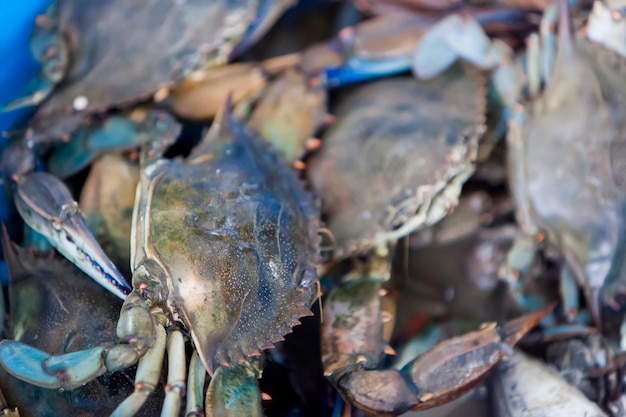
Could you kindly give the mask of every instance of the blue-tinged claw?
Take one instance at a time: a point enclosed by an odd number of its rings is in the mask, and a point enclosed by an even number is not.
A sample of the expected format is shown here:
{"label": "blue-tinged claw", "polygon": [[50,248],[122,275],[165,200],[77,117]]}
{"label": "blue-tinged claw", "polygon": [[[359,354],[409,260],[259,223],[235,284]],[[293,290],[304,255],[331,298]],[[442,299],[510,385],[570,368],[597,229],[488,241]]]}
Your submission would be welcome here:
{"label": "blue-tinged claw", "polygon": [[102,346],[89,349],[65,354],[57,356],[52,356],[45,360],[42,365],[42,369],[48,374],[55,375],[63,388],[72,389],[82,385],[92,380],[96,377],[106,372],[107,369],[104,363],[104,358],[105,350]]}
{"label": "blue-tinged claw", "polygon": [[52,92],[55,85],[40,79],[35,79],[28,84],[24,92],[22,97],[15,99],[8,103],[0,109],[1,112],[10,112],[31,107],[39,106]]}
{"label": "blue-tinged claw", "polygon": [[24,344],[7,339],[0,342],[0,365],[12,375],[17,378],[42,387],[52,389],[59,388],[60,384],[58,378],[45,372],[43,368],[43,362],[50,357],[47,353]]}
{"label": "blue-tinged claw", "polygon": [[407,55],[381,60],[374,60],[357,57],[350,58],[344,65],[340,67],[330,68],[325,70],[326,85],[330,88],[351,84],[368,80],[375,78],[399,74],[409,71],[411,67],[412,57]]}
{"label": "blue-tinged claw", "polygon": [[44,235],[57,250],[102,286],[123,300],[131,289],[115,265],[111,262],[87,227],[75,201],[63,183],[52,175],[44,173],[31,173],[20,179],[14,198],[17,209],[26,223],[36,231]]}
{"label": "blue-tinged claw", "polygon": [[101,128],[91,131],[87,137],[87,148],[91,150],[98,151],[125,150],[137,147],[149,141],[152,131],[158,127],[154,126],[153,130],[151,122],[156,118],[149,118],[145,124],[148,128],[147,130],[142,126],[126,117],[113,116],[107,119]]}
{"label": "blue-tinged claw", "polygon": [[42,351],[27,345],[7,339],[0,342],[0,365],[12,375],[19,379],[44,388],[53,389],[63,388],[72,389],[80,386],[107,371],[103,361],[104,348],[100,347],[53,357]]}
{"label": "blue-tinged claw", "polygon": [[148,111],[142,108],[137,108],[123,116],[112,116],[101,122],[94,122],[87,125],[83,125],[76,129],[70,141],[61,144],[56,147],[48,161],[48,168],[50,172],[59,177],[64,178],[75,174],[90,164],[103,152],[117,151],[121,152],[137,148],[147,143],[156,136],[166,133],[177,137],[179,126],[171,116],[158,111]]}
{"label": "blue-tinged claw", "polygon": [[61,178],[65,178],[75,174],[86,167],[98,156],[97,152],[88,149],[86,145],[87,141],[88,132],[82,129],[78,129],[72,136],[70,141],[59,144],[51,155],[48,161],[48,171]]}
{"label": "blue-tinged claw", "polygon": [[449,30],[452,24],[459,24],[460,17],[453,14],[426,32],[418,44],[415,54],[412,59],[412,66],[413,72],[418,78],[425,79],[429,79],[434,77],[443,72],[453,64],[459,57],[456,51],[450,47],[448,41],[445,36],[446,31]]}
{"label": "blue-tinged claw", "polygon": [[621,57],[626,57],[626,19],[623,17],[626,16],[626,8],[618,6],[620,4],[609,4],[605,1],[597,0],[593,2],[592,11],[587,22],[586,34],[587,38],[593,42],[599,43],[611,50],[617,52]]}

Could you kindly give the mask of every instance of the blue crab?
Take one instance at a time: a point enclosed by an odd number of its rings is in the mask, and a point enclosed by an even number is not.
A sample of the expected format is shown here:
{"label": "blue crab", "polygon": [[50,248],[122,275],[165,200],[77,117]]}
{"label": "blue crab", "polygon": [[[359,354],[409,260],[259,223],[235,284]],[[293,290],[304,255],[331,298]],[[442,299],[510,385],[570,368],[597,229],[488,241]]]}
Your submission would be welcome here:
{"label": "blue crab", "polygon": [[[381,414],[397,414],[412,409],[425,409],[449,400],[470,386],[450,380],[440,386],[429,385],[425,375],[432,371],[424,364],[436,357],[451,363],[457,359],[451,351],[460,352],[464,343],[490,336],[477,332],[438,346],[413,371],[373,370],[391,350],[385,346],[382,323],[393,315],[382,313],[384,286],[389,276],[389,258],[395,241],[415,230],[435,223],[452,211],[457,204],[462,185],[472,173],[479,139],[484,130],[486,95],[483,74],[459,63],[441,76],[429,81],[420,81],[410,77],[398,77],[363,85],[344,93],[335,112],[337,120],[322,139],[322,147],[309,159],[307,173],[314,191],[322,199],[322,210],[334,240],[333,255],[337,261],[359,254],[368,256],[366,261],[354,260],[355,269],[339,278],[339,282],[327,293],[322,328],[322,360],[326,374],[336,388],[356,406],[370,413]],[[468,380],[477,381],[483,373],[477,370]]]}
{"label": "blue crab", "polygon": [[[121,302],[111,294],[103,293],[98,285],[90,280],[77,268],[54,252],[47,254],[37,254],[31,248],[23,249],[13,244],[5,231],[2,242],[5,258],[9,266],[10,280],[8,290],[10,310],[4,337],[34,346],[55,354],[59,354],[108,342],[115,334],[115,326]],[[108,415],[124,397],[132,392],[133,388],[130,372],[105,375],[73,391],[46,390],[21,381],[0,370],[0,382],[7,399],[6,403],[18,408],[21,416],[58,415],[86,416],[91,415]],[[158,405],[158,397],[145,408],[146,415]]]}
{"label": "blue crab", "polygon": [[[547,244],[556,248],[564,258],[561,281],[564,289],[579,285],[583,288],[596,325],[602,329],[601,310],[604,305],[616,306],[616,299],[623,290],[622,272],[624,267],[622,256],[624,221],[623,211],[625,192],[622,166],[624,121],[623,114],[624,93],[623,80],[624,75],[622,59],[581,37],[573,38],[567,2],[560,2],[558,49],[553,71],[535,71],[540,80],[546,81],[546,88],[540,93],[532,86],[529,92],[539,94],[524,104],[518,106],[510,122],[508,131],[510,186],[517,204],[516,217],[526,235],[544,237]],[[529,56],[539,56],[533,48],[552,49],[549,36],[543,36],[543,44],[536,37],[530,44]],[[570,301],[575,296],[565,296],[565,310],[568,315],[573,315],[577,304]],[[556,14],[556,8],[546,12],[545,22]]]}
{"label": "blue crab", "polygon": [[[324,136],[321,149],[313,155],[308,165],[308,176],[315,192],[321,198],[327,224],[335,240],[335,257],[340,259],[357,252],[364,252],[404,236],[420,227],[431,225],[440,220],[456,206],[462,185],[473,172],[479,137],[484,132],[486,95],[483,75],[464,65],[457,65],[438,78],[428,81],[419,81],[407,76],[370,83],[356,89],[342,99],[336,111],[337,121]],[[393,109],[394,118],[388,118],[389,108]],[[424,99],[429,105],[420,104]]]}
{"label": "blue crab", "polygon": [[[187,385],[187,413],[201,413],[204,379],[207,372],[212,376],[205,407],[207,415],[224,415],[231,412],[259,416],[261,412],[260,395],[255,381],[259,374],[259,362],[254,358],[289,332],[302,316],[311,315],[309,307],[317,295],[315,266],[318,260],[318,220],[311,197],[304,190],[293,170],[259,138],[233,119],[229,105],[209,133],[185,161],[158,159],[164,145],[157,142],[142,151],[143,166],[134,208],[131,246],[133,289],[123,304],[117,329],[120,342],[113,347],[102,346],[58,356],[53,356],[24,344],[8,340],[0,342],[0,364],[16,377],[46,388],[74,388],[106,372],[126,368],[139,361],[134,392],[114,413],[133,415],[156,386],[167,344],[169,366],[163,414],[177,414]],[[189,334],[195,349],[185,385],[184,333]]]}
{"label": "blue crab", "polygon": [[29,139],[36,141],[58,140],[70,134],[86,115],[103,112],[113,107],[118,108],[149,99],[158,92],[157,96],[167,95],[168,88],[199,70],[226,63],[239,43],[240,50],[255,40],[293,3],[289,0],[192,1],[174,2],[152,0],[139,6],[126,0],[110,0],[99,2],[95,7],[91,2],[82,0],[56,0],[46,14],[38,17],[32,40],[32,48],[36,58],[42,62],[42,73],[25,97],[17,101],[13,106],[37,104],[47,99],[31,121],[34,131]]}
{"label": "blue crab", "polygon": [[[200,120],[213,118],[220,102],[216,97],[225,97],[232,89],[236,102],[252,95],[258,95],[260,90],[266,86],[270,78],[280,77],[284,71],[292,71],[287,77],[293,78],[293,69],[298,72],[314,79],[317,87],[332,88],[371,79],[407,72],[411,69],[411,61],[422,36],[439,20],[440,16],[401,14],[392,14],[373,18],[345,28],[327,42],[310,46],[299,52],[272,58],[259,62],[245,62],[210,69],[173,87],[170,94],[164,97],[159,102],[183,119]],[[494,34],[519,30],[527,31],[533,27],[533,13],[527,9],[469,9],[468,15],[473,16],[488,33]],[[439,47],[430,45],[427,49],[436,53]]]}

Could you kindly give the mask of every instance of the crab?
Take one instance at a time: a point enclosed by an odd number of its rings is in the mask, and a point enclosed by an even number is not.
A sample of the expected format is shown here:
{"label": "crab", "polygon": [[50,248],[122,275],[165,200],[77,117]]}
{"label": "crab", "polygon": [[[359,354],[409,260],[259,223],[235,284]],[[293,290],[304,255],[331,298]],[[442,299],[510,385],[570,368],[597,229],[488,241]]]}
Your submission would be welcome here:
{"label": "crab", "polygon": [[200,412],[205,372],[213,377],[207,393],[206,413],[220,416],[219,406],[260,415],[260,394],[254,382],[259,374],[259,363],[254,358],[289,332],[302,316],[311,315],[309,307],[317,296],[315,265],[318,261],[318,219],[311,196],[304,190],[293,170],[260,139],[233,119],[229,105],[209,133],[185,161],[167,161],[157,158],[165,146],[157,141],[142,151],[142,171],[135,202],[131,243],[133,289],[124,302],[117,328],[120,343],[113,347],[102,346],[58,356],[53,356],[18,342],[7,340],[0,343],[0,363],[8,372],[25,381],[48,388],[74,388],[106,372],[126,368],[139,361],[134,392],[115,412],[127,415],[134,414],[153,390],[160,374],[167,339],[169,369],[163,413],[177,414],[185,389],[184,332],[190,336],[196,352],[190,365],[187,411]]}
{"label": "crab", "polygon": [[[315,193],[321,198],[326,224],[333,236],[333,256],[338,261],[361,253],[370,256],[365,262],[356,261],[357,268],[343,277],[327,295],[322,332],[322,359],[326,374],[345,396],[354,400],[356,395],[364,395],[367,385],[345,384],[345,378],[358,379],[358,370],[376,368],[386,350],[383,342],[380,293],[389,276],[389,258],[394,241],[417,229],[438,222],[457,205],[462,185],[473,171],[479,137],[484,130],[484,115],[486,99],[483,75],[460,63],[441,76],[429,81],[419,81],[409,77],[401,77],[369,83],[354,89],[341,98],[335,113],[336,120],[322,139],[322,147],[308,160],[307,173]],[[403,397],[408,392],[398,378],[389,385],[398,388],[398,395],[387,404],[383,399],[372,398],[369,406],[357,399],[356,405],[370,412],[397,413],[408,400],[412,407],[426,408],[423,401],[418,405]],[[382,409],[377,409],[372,402],[380,401]]]}
{"label": "crab", "polygon": [[[529,102],[518,106],[516,113],[509,123],[508,135],[510,184],[517,206],[516,217],[524,232],[556,248],[564,258],[561,281],[563,289],[574,288],[573,296],[564,291],[565,311],[570,317],[575,315],[577,303],[571,301],[576,295],[576,283],[583,288],[596,326],[602,329],[601,310],[604,305],[616,306],[616,299],[623,290],[624,285],[620,277],[624,267],[621,251],[623,245],[624,223],[623,209],[626,193],[621,166],[624,127],[623,112],[624,89],[620,80],[626,74],[614,54],[581,38],[573,40],[567,2],[560,2],[558,48],[555,64],[544,91]],[[536,38],[530,44],[529,56],[538,56],[531,48],[539,45]],[[546,11],[546,20],[556,13]]]}
{"label": "crab", "polygon": [[[285,76],[294,79],[293,71],[312,79],[317,89],[322,88],[327,89],[410,71],[413,56],[423,36],[441,17],[428,15],[391,14],[373,18],[345,28],[329,41],[312,45],[299,52],[272,58],[259,62],[241,62],[224,67],[212,68],[187,79],[183,82],[172,87],[170,94],[159,98],[158,103],[185,120],[206,120],[214,116],[220,102],[219,97],[224,97],[232,90],[235,102],[258,94],[272,78],[278,78],[277,83],[287,84],[279,79],[286,72],[292,72]],[[477,23],[484,26],[486,31],[491,34],[509,33],[519,31],[526,32],[533,27],[533,13],[526,9],[516,10],[501,10],[496,8],[492,10],[471,9],[467,11],[468,16],[474,16]],[[438,51],[439,45],[428,45],[426,51]]]}
{"label": "crab", "polygon": [[[78,269],[53,251],[46,254],[36,253],[30,246],[25,250],[13,244],[5,230],[3,235],[2,245],[9,269],[10,279],[8,290],[10,308],[9,319],[3,337],[32,345],[37,348],[58,354],[107,342],[115,335],[115,326],[121,302],[111,294],[102,293],[100,286],[90,280]],[[130,382],[131,370],[124,373],[103,376],[73,391],[45,390],[23,382],[0,370],[0,383],[6,396],[6,403],[18,408],[22,417],[42,415],[69,415],[84,416],[111,412],[121,400],[134,389]],[[158,404],[157,397],[145,409],[153,411]]]}
{"label": "crab", "polygon": [[[483,76],[469,67],[458,65],[436,79],[424,82],[408,77],[397,78],[370,83],[356,89],[342,99],[336,111],[337,120],[323,138],[322,147],[309,161],[307,173],[315,193],[322,199],[322,210],[326,215],[326,223],[333,235],[335,243],[334,256],[340,259],[357,252],[363,252],[402,237],[416,229],[439,221],[457,205],[461,187],[473,171],[479,136],[484,132],[486,93]],[[393,120],[388,117],[388,109],[393,109]]]}
{"label": "crab", "polygon": [[[361,345],[358,356],[353,350],[351,357],[341,358],[348,359],[353,365],[332,371],[334,382],[342,394],[352,404],[371,415],[384,416],[393,416],[400,415],[410,410],[424,410],[447,403],[459,397],[478,385],[489,373],[496,364],[510,356],[511,349],[530,329],[537,325],[550,309],[546,309],[508,322],[499,330],[495,322],[486,323],[478,330],[445,340],[417,358],[409,362],[401,369],[364,370],[375,352],[364,349],[365,345]],[[348,335],[341,332],[340,337],[347,341]],[[369,343],[368,348],[374,348],[376,343]],[[359,331],[365,331],[360,325],[365,323],[359,323]],[[358,343],[361,339],[352,339]]]}
{"label": "crab", "polygon": [[47,99],[31,121],[34,131],[30,137],[32,141],[59,140],[71,133],[86,115],[104,112],[113,107],[126,107],[130,104],[149,99],[154,95],[163,96],[168,88],[199,70],[225,64],[239,43],[241,49],[255,40],[292,4],[291,0],[272,1],[244,0],[228,2],[218,0],[210,2],[172,2],[153,0],[139,6],[124,0],[109,0],[98,3],[96,8],[90,1],[76,0],[57,0],[44,15],[38,16],[32,40],[33,53],[43,64],[39,80],[32,85],[28,94],[9,107],[37,104]]}

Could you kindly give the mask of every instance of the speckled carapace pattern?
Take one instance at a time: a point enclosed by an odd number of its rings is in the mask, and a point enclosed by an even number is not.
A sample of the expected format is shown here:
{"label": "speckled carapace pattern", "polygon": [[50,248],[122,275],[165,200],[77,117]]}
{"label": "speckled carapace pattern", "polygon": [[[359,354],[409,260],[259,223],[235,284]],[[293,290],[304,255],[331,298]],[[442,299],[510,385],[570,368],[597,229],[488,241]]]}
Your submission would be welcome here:
{"label": "speckled carapace pattern", "polygon": [[318,215],[314,212],[312,198],[303,188],[293,169],[288,165],[259,138],[233,120],[223,121],[218,135],[214,129],[185,162],[171,161],[156,167],[148,196],[152,200],[145,221],[149,232],[147,253],[158,258],[167,271],[168,303],[174,318],[177,314],[188,328],[207,369],[212,370],[214,366],[243,360],[281,339],[302,316],[310,314],[308,308],[316,292],[314,265],[318,257]]}

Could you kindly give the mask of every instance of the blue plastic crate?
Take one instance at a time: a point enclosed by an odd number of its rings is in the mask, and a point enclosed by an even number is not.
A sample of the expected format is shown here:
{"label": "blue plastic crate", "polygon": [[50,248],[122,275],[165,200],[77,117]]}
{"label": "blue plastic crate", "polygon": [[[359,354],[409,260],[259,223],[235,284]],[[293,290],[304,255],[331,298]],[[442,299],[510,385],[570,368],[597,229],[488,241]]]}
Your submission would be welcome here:
{"label": "blue plastic crate", "polygon": [[[4,106],[9,102],[19,97],[28,83],[37,73],[40,67],[32,55],[29,43],[30,37],[33,30],[36,16],[44,12],[51,3],[51,0],[30,0],[20,1],[0,0],[0,106]],[[20,109],[15,111],[0,113],[0,133],[9,130],[17,123],[21,121],[31,113],[33,109]]]}

